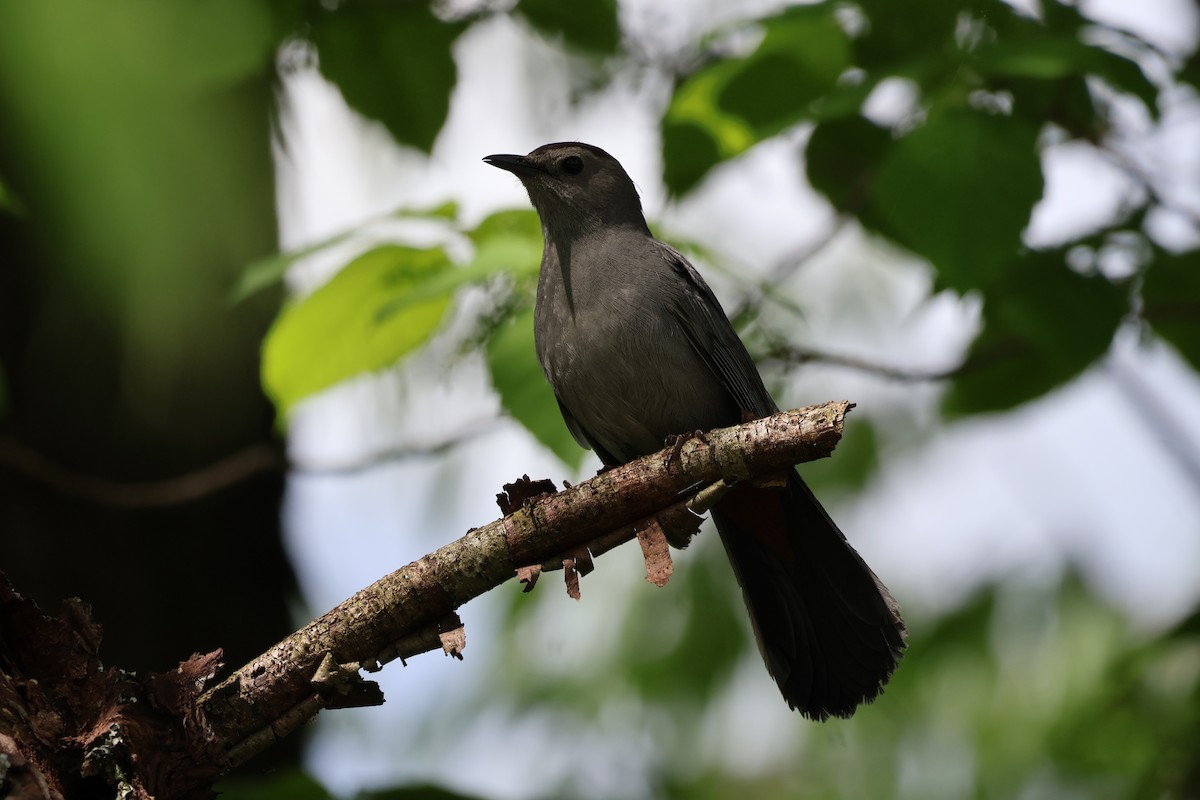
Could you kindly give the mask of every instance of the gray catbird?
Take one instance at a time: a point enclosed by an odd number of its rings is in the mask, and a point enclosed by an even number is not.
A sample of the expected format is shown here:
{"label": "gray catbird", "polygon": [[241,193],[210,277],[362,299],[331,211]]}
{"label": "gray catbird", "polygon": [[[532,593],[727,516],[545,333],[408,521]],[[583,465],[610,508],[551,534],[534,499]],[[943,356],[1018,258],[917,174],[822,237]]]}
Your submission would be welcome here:
{"label": "gray catbird", "polygon": [[[612,467],[660,449],[671,436],[735,424],[778,411],[746,349],[707,284],[683,256],[650,234],[635,186],[619,162],[602,149],[578,142],[545,145],[526,155],[490,155],[483,161],[517,175],[541,218],[544,242],[535,313],[535,339],[538,358],[574,437]],[[858,704],[876,698],[904,650],[906,631],[895,601],[829,517],[794,469],[774,486],[738,484],[713,508],[713,517],[743,592],[764,661],[789,705],[809,717],[850,716]]]}

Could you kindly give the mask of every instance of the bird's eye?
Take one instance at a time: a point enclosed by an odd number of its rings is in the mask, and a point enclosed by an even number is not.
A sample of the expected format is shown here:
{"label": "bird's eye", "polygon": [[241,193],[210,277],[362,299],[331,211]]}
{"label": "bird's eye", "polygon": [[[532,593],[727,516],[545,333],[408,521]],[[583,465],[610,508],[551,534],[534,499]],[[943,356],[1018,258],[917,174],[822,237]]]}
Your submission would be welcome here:
{"label": "bird's eye", "polygon": [[578,156],[571,155],[565,158],[559,163],[564,172],[570,175],[578,175],[582,170],[584,165],[582,159]]}

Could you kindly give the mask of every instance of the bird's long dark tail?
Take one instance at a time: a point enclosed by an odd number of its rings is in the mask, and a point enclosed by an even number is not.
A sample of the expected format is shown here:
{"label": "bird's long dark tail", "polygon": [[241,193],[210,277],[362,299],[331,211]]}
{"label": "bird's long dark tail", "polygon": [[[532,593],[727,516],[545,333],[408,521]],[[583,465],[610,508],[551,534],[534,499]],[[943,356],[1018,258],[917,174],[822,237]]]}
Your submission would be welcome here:
{"label": "bird's long dark tail", "polygon": [[713,509],[713,517],[743,592],[763,658],[788,704],[809,718],[849,717],[860,703],[873,701],[892,674],[904,649],[906,632],[896,601],[846,539],[794,470],[780,487],[737,486]]}

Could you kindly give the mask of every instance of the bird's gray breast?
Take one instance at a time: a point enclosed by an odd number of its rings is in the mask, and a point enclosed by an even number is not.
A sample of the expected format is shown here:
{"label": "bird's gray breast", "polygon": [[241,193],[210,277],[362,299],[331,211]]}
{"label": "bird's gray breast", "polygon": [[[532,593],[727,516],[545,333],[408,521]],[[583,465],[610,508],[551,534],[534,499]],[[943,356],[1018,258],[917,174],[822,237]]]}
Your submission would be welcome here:
{"label": "bird's gray breast", "polygon": [[675,294],[690,290],[654,249],[602,247],[584,251],[577,247],[571,253],[565,281],[562,266],[552,258],[543,264],[535,316],[535,332],[539,361],[566,413],[574,420],[575,434],[621,462],[661,449],[667,436],[739,422],[736,404],[690,344],[675,310],[681,306]]}

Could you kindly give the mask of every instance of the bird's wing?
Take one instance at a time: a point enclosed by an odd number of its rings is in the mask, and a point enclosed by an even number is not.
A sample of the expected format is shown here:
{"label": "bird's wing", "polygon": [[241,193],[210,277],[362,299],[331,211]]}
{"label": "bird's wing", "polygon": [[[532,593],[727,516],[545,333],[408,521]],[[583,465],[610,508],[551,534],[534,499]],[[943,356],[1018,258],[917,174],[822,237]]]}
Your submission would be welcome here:
{"label": "bird's wing", "polygon": [[612,455],[591,436],[587,432],[563,402],[556,391],[555,395],[562,417],[574,439],[583,447],[592,449],[600,458],[603,463],[608,466],[615,466],[621,464],[621,460]]}
{"label": "bird's wing", "polygon": [[754,363],[709,286],[683,255],[664,244],[662,254],[667,263],[684,284],[684,291],[673,293],[671,310],[692,347],[736,402],[740,409],[756,417],[762,417],[777,412],[778,408],[768,392]]}

